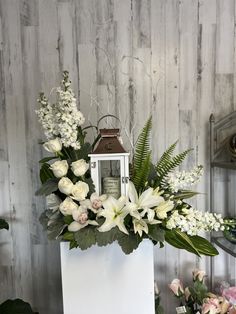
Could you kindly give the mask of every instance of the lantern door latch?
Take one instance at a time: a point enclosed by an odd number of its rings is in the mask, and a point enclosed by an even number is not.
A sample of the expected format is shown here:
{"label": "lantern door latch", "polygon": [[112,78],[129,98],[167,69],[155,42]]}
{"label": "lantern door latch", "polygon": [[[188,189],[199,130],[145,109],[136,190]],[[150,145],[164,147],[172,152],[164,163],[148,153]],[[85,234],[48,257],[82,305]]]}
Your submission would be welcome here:
{"label": "lantern door latch", "polygon": [[96,168],[96,162],[91,162],[91,168]]}
{"label": "lantern door latch", "polygon": [[129,177],[122,177],[122,183],[128,183],[129,181]]}

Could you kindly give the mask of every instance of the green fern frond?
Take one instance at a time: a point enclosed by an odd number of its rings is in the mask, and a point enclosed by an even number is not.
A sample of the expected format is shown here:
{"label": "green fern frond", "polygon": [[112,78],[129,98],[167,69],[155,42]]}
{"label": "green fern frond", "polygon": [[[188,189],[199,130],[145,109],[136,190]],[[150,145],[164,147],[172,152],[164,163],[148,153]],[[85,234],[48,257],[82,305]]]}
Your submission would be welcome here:
{"label": "green fern frond", "polygon": [[150,117],[147,121],[140,134],[137,141],[134,156],[134,171],[139,170],[141,166],[143,161],[147,156],[150,150],[149,139],[152,126],[152,117]]}
{"label": "green fern frond", "polygon": [[169,174],[168,173],[180,165],[184,160],[190,151],[192,151],[192,149],[189,149],[173,157],[171,157],[168,153],[162,158],[162,162],[159,161],[156,166],[157,177],[156,184],[160,184],[165,176]]}
{"label": "green fern frond", "polygon": [[136,188],[139,193],[142,192],[148,180],[151,164],[151,152],[150,150],[148,154],[146,157],[142,162],[141,166],[140,167],[138,171],[137,169],[135,176],[133,180],[133,182]]}
{"label": "green fern frond", "polygon": [[158,173],[158,169],[162,169],[162,168],[167,162],[171,160],[173,154],[175,149],[178,142],[177,140],[176,142],[171,145],[162,155],[156,166],[156,170]]}
{"label": "green fern frond", "polygon": [[[133,167],[132,180],[134,183],[137,190],[137,191],[141,191],[143,187],[144,176],[143,173],[144,169],[148,170],[147,167],[147,163],[151,161],[151,156],[149,140],[152,124],[152,117],[150,117],[143,128],[138,138],[136,145],[133,162]],[[148,175],[148,171],[146,175],[147,177]],[[142,174],[141,176],[140,178],[140,174]]]}

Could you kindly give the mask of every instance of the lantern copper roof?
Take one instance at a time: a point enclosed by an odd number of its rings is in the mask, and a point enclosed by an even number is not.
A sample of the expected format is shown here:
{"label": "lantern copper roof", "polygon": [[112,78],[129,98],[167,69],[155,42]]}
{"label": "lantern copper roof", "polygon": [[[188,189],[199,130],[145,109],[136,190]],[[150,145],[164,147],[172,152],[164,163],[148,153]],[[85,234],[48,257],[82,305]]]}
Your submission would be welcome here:
{"label": "lantern copper roof", "polygon": [[93,154],[103,154],[122,153],[126,153],[126,152],[121,143],[119,139],[120,135],[120,130],[118,129],[100,129],[100,134],[101,138],[100,139],[96,145],[93,151]]}

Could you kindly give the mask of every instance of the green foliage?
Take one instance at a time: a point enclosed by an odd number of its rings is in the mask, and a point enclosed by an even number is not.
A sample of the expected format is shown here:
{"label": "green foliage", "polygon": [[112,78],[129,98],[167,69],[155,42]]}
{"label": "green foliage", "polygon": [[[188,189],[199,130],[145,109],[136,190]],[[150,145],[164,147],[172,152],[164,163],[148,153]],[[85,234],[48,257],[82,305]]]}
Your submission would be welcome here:
{"label": "green foliage", "polygon": [[185,199],[192,198],[192,197],[197,195],[201,193],[189,190],[181,190],[179,191],[178,191],[174,197],[174,200],[181,200]]}
{"label": "green foliage", "polygon": [[207,287],[204,283],[197,280],[196,282],[195,280],[193,287],[189,287],[189,290],[191,294],[191,296],[195,301],[198,304],[202,304],[203,300],[203,299],[207,297],[208,288]]}
{"label": "green foliage", "polygon": [[106,232],[98,232],[100,231],[96,230],[96,242],[98,246],[105,246],[112,243],[117,240],[120,232],[118,228],[116,227]]}
{"label": "green foliage", "polygon": [[85,250],[91,247],[91,246],[96,244],[95,228],[89,227],[90,228],[86,227],[74,233],[74,237],[76,242],[77,242],[78,247],[82,250]]}
{"label": "green foliage", "polygon": [[52,157],[46,157],[40,160],[40,161],[38,162],[43,164],[48,162],[49,161],[54,160],[52,159],[56,159],[59,157],[55,156],[50,156]]}
{"label": "green foliage", "polygon": [[129,233],[131,234],[127,235],[123,233],[120,232],[118,239],[118,242],[121,247],[122,251],[126,254],[130,254],[131,253],[136,249],[137,249],[139,245],[142,240],[142,238],[137,234]]}
{"label": "green foliage", "polygon": [[157,225],[148,225],[148,234],[151,239],[156,242],[164,242],[165,238],[165,231],[162,229]]}
{"label": "green foliage", "polygon": [[23,302],[25,301],[18,299],[14,299],[16,300],[8,300],[1,304],[0,307],[0,313],[3,314],[37,314],[35,311],[34,313],[29,303]]}
{"label": "green foliage", "polygon": [[202,237],[195,235],[197,236],[190,236],[191,241],[195,247],[201,255],[211,256],[215,256],[219,254],[217,250],[209,241]]}
{"label": "green foliage", "polygon": [[180,165],[184,160],[188,154],[192,149],[185,150],[184,152],[180,153],[173,157],[173,153],[175,148],[177,144],[177,142],[176,142],[170,146],[163,154],[158,162],[155,167],[157,174],[157,179],[155,183],[157,187],[160,183],[161,183],[164,177],[171,171]]}
{"label": "green foliage", "polygon": [[41,223],[45,230],[47,230],[47,235],[50,240],[56,239],[61,235],[64,230],[66,226],[66,225],[61,217],[63,215],[58,211],[54,212],[51,210],[45,210],[41,215],[39,219],[40,223]]}
{"label": "green foliage", "polygon": [[40,170],[40,179],[42,184],[43,184],[48,180],[52,178],[54,178],[53,172],[51,171],[50,166],[49,164],[45,163],[43,163]]}
{"label": "green foliage", "polygon": [[39,196],[40,195],[45,195],[45,196],[49,195],[54,192],[58,189],[58,185],[59,179],[57,178],[51,178],[53,179],[49,179],[45,182],[43,184],[36,192],[35,195]]}
{"label": "green foliage", "polygon": [[0,229],[4,229],[8,230],[9,228],[9,226],[6,220],[0,218]]}
{"label": "green foliage", "polygon": [[152,118],[150,117],[146,123],[139,136],[136,145],[135,154],[134,152],[133,169],[132,180],[138,192],[142,191],[148,179],[149,171],[150,173],[151,154],[149,140],[152,124]]}
{"label": "green foliage", "polygon": [[165,238],[166,242],[175,247],[179,249],[184,249],[199,256],[203,255],[210,256],[214,256],[218,254],[218,252],[215,248],[210,242],[203,238],[198,236],[190,236],[185,233],[184,233],[177,229],[174,229],[170,230],[166,230],[165,234]]}

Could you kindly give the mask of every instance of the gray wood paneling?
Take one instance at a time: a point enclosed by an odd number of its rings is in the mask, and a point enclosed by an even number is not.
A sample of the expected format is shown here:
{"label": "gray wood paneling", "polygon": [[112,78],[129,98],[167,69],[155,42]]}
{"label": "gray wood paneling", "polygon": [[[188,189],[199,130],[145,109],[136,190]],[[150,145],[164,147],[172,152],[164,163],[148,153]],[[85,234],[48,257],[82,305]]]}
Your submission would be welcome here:
{"label": "gray wood paneling", "polygon": [[[90,123],[94,124],[100,116],[106,113],[115,114],[120,117],[124,142],[131,151],[139,130],[149,115],[153,115],[152,145],[154,158],[158,158],[166,147],[179,138],[178,150],[191,146],[196,149],[184,164],[188,167],[201,162],[205,167],[205,176],[197,188],[203,192],[209,193],[209,146],[208,117],[213,111],[218,118],[236,109],[235,42],[235,0],[49,0],[0,0],[0,214],[10,220],[10,231],[1,231],[0,258],[0,302],[8,297],[21,297],[33,304],[40,313],[62,314],[59,249],[57,244],[48,242],[37,219],[44,208],[44,198],[35,198],[34,193],[38,186],[38,161],[43,153],[37,142],[43,137],[35,116],[37,94],[41,89],[49,93],[52,87],[57,85],[63,68],[70,71],[74,89],[79,99],[79,105]],[[174,300],[168,291],[167,284],[175,277],[179,276],[183,279],[190,279],[192,268],[200,267],[210,271],[210,258],[197,259],[193,255],[174,249],[167,245],[163,250],[155,249],[155,272],[162,294],[162,301],[167,313],[174,313]],[[214,259],[215,281],[224,278],[235,281],[235,260],[220,250],[220,255]],[[228,186],[218,201],[217,211],[221,212],[226,203],[229,190],[236,184],[233,175],[225,176],[219,171],[216,189],[222,191],[222,182]],[[203,210],[208,210],[209,203],[207,194],[198,197],[193,204]]]}

